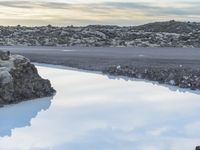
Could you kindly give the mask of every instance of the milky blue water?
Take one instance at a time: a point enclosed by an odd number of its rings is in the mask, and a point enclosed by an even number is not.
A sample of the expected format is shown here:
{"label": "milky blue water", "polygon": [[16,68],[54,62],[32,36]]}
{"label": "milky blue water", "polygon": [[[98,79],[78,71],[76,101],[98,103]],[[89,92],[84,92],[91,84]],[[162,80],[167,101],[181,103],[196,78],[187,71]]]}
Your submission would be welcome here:
{"label": "milky blue water", "polygon": [[67,69],[38,65],[39,72],[42,77],[50,79],[53,86],[57,91],[54,97],[40,99],[0,108],[0,150],[193,150],[195,146],[200,145],[200,92],[185,91],[171,87],[162,86],[148,82],[135,80],[126,80],[122,78],[117,78],[105,76],[98,73],[93,73]]}

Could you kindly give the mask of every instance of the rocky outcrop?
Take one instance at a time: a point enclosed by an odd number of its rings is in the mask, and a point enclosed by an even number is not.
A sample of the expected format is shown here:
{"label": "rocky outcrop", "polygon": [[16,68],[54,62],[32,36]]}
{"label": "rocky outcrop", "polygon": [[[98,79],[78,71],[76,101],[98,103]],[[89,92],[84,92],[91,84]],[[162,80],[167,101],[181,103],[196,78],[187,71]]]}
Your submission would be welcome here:
{"label": "rocky outcrop", "polygon": [[39,75],[37,70],[33,64],[26,58],[20,55],[12,55],[11,56],[9,52],[4,52],[0,51],[0,106],[7,104],[17,103],[22,101],[31,99],[44,97],[48,96],[52,96],[54,94],[55,90],[52,88],[49,80],[42,79]]}
{"label": "rocky outcrop", "polygon": [[166,84],[174,86],[177,86],[181,88],[188,88],[192,90],[200,89],[200,70],[196,69],[197,70],[186,68],[182,68],[182,66],[175,68],[170,68],[162,69],[164,68],[146,67],[137,67],[123,66],[117,65],[119,66],[113,66],[109,67],[102,72],[105,74],[107,74],[117,76],[124,76],[136,78],[140,79],[144,79],[152,81],[156,81],[162,84]]}

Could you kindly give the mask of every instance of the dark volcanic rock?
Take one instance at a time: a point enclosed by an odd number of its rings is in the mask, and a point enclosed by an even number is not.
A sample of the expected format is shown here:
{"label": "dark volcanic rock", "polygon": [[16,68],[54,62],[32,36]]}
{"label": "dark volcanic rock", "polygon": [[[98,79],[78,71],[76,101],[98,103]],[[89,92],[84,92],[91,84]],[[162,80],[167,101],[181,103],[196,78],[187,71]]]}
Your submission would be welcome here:
{"label": "dark volcanic rock", "polygon": [[4,60],[9,60],[9,54],[10,56],[9,52],[5,53],[5,52],[0,51],[0,59],[6,61]]}
{"label": "dark volcanic rock", "polygon": [[173,21],[161,22],[157,22],[143,25],[139,26],[121,27],[117,26],[112,26],[104,25],[106,26],[96,25],[92,25],[84,27],[73,27],[75,26],[62,27],[44,26],[40,27],[8,26],[9,27],[0,26],[0,46],[20,46],[24,45],[29,46],[60,46],[65,47],[69,46],[71,47],[75,46],[82,47],[182,47],[189,47],[187,48],[196,47],[200,48],[200,23],[190,22],[179,22],[171,20]]}
{"label": "dark volcanic rock", "polygon": [[149,80],[152,81],[156,81],[162,84],[166,84],[180,87],[181,88],[188,88],[192,90],[200,89],[200,70],[196,69],[195,71],[194,69],[182,68],[182,66],[175,68],[170,68],[162,69],[164,68],[146,67],[139,67],[123,66],[117,65],[119,66],[115,66],[109,67],[103,71],[103,73],[118,76],[124,76],[136,78]]}
{"label": "dark volcanic rock", "polygon": [[198,146],[197,145],[196,150],[200,150],[200,146]]}
{"label": "dark volcanic rock", "polygon": [[39,75],[34,65],[30,63],[30,61],[26,58],[22,56],[18,55],[10,55],[7,51],[7,53],[0,51],[0,105],[10,104],[15,103],[22,101],[31,99],[44,97],[48,96],[52,96],[54,94],[55,90],[52,88],[49,80],[42,79]]}

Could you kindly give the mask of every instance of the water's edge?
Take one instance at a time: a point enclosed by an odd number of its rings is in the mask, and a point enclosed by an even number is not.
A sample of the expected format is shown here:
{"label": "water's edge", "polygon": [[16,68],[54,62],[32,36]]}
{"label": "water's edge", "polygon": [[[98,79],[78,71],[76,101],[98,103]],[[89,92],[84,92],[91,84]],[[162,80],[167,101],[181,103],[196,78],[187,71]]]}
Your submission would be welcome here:
{"label": "water's edge", "polygon": [[58,65],[47,63],[49,64],[43,63],[34,62],[33,64],[37,65],[36,66],[53,68],[60,69],[78,71],[88,73],[92,73],[99,74],[103,75],[108,76],[109,79],[122,79],[126,81],[141,81],[155,85],[164,86],[162,87],[166,87],[170,90],[173,91],[184,92],[182,93],[188,92],[193,93],[199,95],[200,95],[200,89],[198,88],[194,89],[194,88],[192,89],[188,87],[181,87],[177,85],[174,85],[170,83],[157,81],[158,80],[154,79],[141,78],[141,76],[137,76],[141,73],[139,72],[136,73],[138,74],[133,74],[129,73],[134,69],[132,67],[131,70],[126,70],[124,71],[122,67],[118,68],[117,67],[119,66],[111,67],[111,68],[109,67],[106,69],[102,71],[98,71],[90,69],[85,69],[76,67],[72,67],[64,65]]}

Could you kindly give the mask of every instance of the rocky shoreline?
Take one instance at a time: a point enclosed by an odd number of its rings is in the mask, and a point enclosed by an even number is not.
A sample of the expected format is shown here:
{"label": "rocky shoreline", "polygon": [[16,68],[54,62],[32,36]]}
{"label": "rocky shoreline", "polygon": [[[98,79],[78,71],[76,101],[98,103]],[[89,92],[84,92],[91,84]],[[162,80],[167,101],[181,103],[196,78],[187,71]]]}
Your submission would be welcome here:
{"label": "rocky shoreline", "polygon": [[16,103],[27,100],[44,97],[51,96],[55,93],[55,91],[52,87],[50,81],[45,79],[41,78],[36,68],[33,64],[31,64],[30,60],[20,55],[12,55],[8,52],[4,52],[0,51],[0,106],[3,106],[7,104],[11,104]]}
{"label": "rocky shoreline", "polygon": [[103,71],[104,74],[107,74],[117,76],[123,76],[140,79],[143,79],[151,81],[155,81],[161,84],[165,84],[182,88],[187,88],[193,90],[199,90],[200,88],[200,69],[196,69],[196,70],[189,68],[182,68],[182,66],[175,68],[165,68],[145,67],[133,67],[129,66],[117,65],[118,66],[113,66],[109,67],[104,70]]}
{"label": "rocky shoreline", "polygon": [[[20,47],[15,49],[15,47],[11,47],[6,50],[11,50],[13,53],[22,54],[28,58],[33,62],[50,64],[59,65],[81,69],[93,71],[103,72],[105,74],[119,76],[124,76],[134,78],[144,79],[150,81],[155,81],[162,84],[172,85],[177,87],[195,90],[200,88],[200,70],[199,49],[162,49],[145,49],[109,48],[88,48],[82,49],[76,48],[72,49],[75,51],[62,51],[65,50],[71,50],[71,48],[60,49],[55,47],[55,48],[44,47],[37,48],[39,47]],[[138,56],[138,54],[143,54],[143,57]]]}

